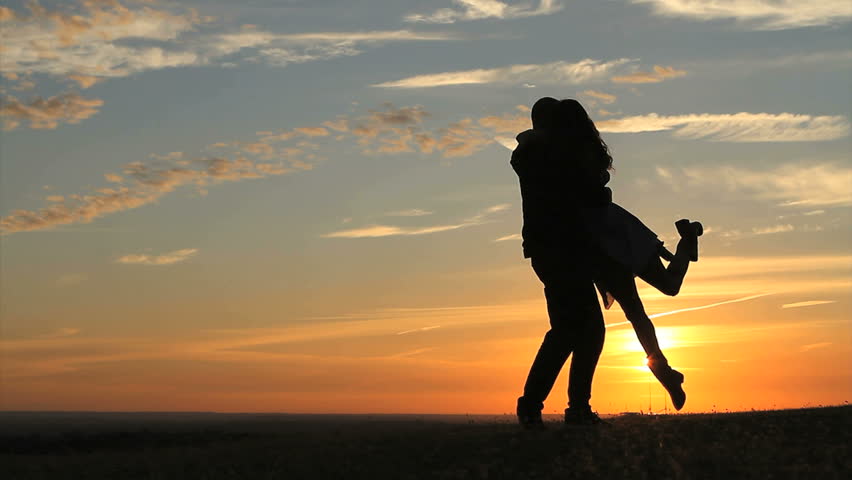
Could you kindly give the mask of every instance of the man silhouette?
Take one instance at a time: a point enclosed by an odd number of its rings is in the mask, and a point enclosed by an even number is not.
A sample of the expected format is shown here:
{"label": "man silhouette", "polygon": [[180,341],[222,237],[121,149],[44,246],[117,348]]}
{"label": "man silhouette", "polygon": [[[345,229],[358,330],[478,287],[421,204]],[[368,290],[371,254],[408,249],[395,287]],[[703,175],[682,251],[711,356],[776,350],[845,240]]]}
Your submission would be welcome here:
{"label": "man silhouette", "polygon": [[604,343],[605,327],[594,284],[595,269],[599,256],[597,249],[582,231],[581,206],[607,204],[611,199],[610,189],[585,180],[572,160],[572,145],[567,133],[559,130],[559,101],[546,96],[535,103],[531,112],[533,128],[517,135],[518,146],[512,153],[511,165],[519,178],[523,207],[523,252],[543,284],[550,326],[531,366],[522,396],[517,401],[517,415],[520,424],[526,427],[541,427],[543,403],[549,394],[562,367],[572,353],[568,391],[569,406],[565,411],[565,424],[592,425],[602,421],[590,408],[592,379]]}

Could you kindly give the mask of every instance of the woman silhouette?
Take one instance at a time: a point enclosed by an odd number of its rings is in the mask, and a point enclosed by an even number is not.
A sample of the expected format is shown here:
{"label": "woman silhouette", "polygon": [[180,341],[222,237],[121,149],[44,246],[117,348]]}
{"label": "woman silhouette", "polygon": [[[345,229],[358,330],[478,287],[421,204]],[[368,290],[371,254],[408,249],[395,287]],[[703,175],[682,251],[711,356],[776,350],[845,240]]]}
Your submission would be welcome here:
{"label": "woman silhouette", "polygon": [[[656,235],[637,218],[615,203],[610,202],[604,206],[586,206],[582,209],[585,230],[603,253],[594,281],[608,310],[614,300],[618,302],[631,324],[647,356],[647,363],[651,371],[669,393],[676,410],[680,410],[685,403],[686,395],[682,388],[684,375],[671,368],[659,345],[654,326],[645,311],[637,291],[634,276],[639,277],[666,295],[678,295],[690,262],[698,260],[698,237],[703,234],[702,224],[684,219],[674,222],[681,237],[674,254],[670,253]],[[572,158],[586,180],[596,187],[606,185],[610,178],[609,172],[612,168],[612,158],[595,125],[579,102],[571,98],[559,102],[556,112],[557,122],[566,142],[573,151]],[[662,265],[661,256],[670,262],[666,268]]]}

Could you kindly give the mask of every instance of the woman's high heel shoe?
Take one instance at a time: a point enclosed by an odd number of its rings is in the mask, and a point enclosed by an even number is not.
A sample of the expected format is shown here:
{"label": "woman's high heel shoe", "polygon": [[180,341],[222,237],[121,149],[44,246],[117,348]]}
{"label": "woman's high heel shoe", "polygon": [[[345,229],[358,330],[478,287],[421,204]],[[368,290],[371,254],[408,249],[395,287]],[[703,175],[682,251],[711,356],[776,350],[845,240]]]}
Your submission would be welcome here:
{"label": "woman's high heel shoe", "polygon": [[686,400],[686,395],[682,387],[684,380],[684,375],[670,367],[666,359],[662,355],[656,356],[651,354],[648,358],[648,365],[653,374],[668,392],[672,401],[674,408],[679,411],[684,405]]}
{"label": "woman's high heel shoe", "polygon": [[683,240],[687,241],[689,257],[691,261],[698,261],[698,239],[703,233],[703,225],[699,222],[691,222],[687,219],[682,219],[675,222],[677,230]]}

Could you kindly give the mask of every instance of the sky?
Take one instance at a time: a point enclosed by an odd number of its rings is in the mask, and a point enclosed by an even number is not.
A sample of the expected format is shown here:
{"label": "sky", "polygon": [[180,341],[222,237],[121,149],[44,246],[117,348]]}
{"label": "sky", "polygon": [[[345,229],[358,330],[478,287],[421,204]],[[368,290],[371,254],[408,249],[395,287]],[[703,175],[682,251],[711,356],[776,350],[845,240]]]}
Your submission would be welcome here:
{"label": "sky", "polygon": [[[539,97],[576,98],[584,105],[614,154],[613,200],[638,216],[672,248],[678,240],[673,221],[686,217],[704,223],[699,254],[678,297],[667,297],[636,280],[670,363],[685,374],[686,413],[835,405],[852,400],[852,89],[852,4],[847,0],[406,0],[198,0],[174,2],[159,0],[9,1],[0,10],[0,410],[195,411],[326,413],[511,413],[548,324],[542,286],[521,253],[521,194],[509,161],[516,134],[530,127],[529,108]],[[618,305],[605,312],[608,333],[593,386],[592,407],[600,413],[671,410],[664,392],[644,365],[644,354]],[[547,414],[565,409],[565,371],[544,406]]]}

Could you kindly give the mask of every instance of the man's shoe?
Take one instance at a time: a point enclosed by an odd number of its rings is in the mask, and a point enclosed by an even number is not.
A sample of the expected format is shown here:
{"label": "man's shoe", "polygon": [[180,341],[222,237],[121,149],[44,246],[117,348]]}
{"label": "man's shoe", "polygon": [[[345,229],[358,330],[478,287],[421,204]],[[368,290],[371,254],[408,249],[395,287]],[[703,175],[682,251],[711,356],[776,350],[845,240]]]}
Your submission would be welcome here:
{"label": "man's shoe", "polygon": [[518,398],[517,407],[516,412],[519,424],[525,428],[534,429],[541,429],[545,427],[542,419],[541,412],[543,405],[541,402],[531,402],[527,400],[523,396]]}
{"label": "man's shoe", "polygon": [[691,222],[687,219],[681,219],[674,223],[678,232],[683,240],[687,241],[689,257],[691,261],[698,261],[698,237],[703,236],[703,225],[699,222]]}
{"label": "man's shoe", "polygon": [[565,409],[564,424],[571,426],[584,426],[607,425],[608,423],[600,418],[596,413],[592,411],[590,406],[583,407],[570,407]]}
{"label": "man's shoe", "polygon": [[668,392],[675,410],[681,410],[685,403],[686,399],[686,395],[682,387],[684,380],[684,375],[670,367],[667,361],[664,357],[661,359],[652,355],[648,357],[648,365],[654,375]]}

